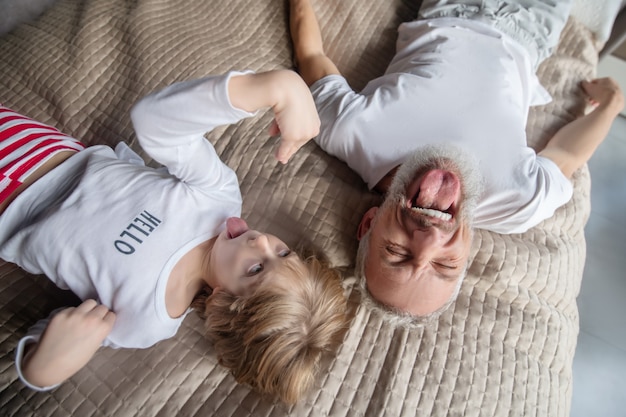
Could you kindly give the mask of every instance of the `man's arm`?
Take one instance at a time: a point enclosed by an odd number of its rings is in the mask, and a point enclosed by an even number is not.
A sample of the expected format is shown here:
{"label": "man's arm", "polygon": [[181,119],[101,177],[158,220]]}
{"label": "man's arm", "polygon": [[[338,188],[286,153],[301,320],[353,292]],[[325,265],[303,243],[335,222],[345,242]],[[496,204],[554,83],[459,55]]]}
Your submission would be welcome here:
{"label": "man's arm", "polygon": [[538,155],[548,158],[557,164],[566,177],[570,178],[575,171],[587,162],[608,133],[613,121],[624,107],[624,99],[618,84],[612,78],[603,78],[590,81],[584,81],[580,84],[588,96],[591,103],[596,106],[594,110],[582,117],[577,119],[561,128]]}
{"label": "man's arm", "polygon": [[294,50],[297,69],[304,81],[310,86],[318,80],[328,75],[340,73],[335,64],[325,55],[320,28],[313,9],[309,0],[290,0],[290,29]]}

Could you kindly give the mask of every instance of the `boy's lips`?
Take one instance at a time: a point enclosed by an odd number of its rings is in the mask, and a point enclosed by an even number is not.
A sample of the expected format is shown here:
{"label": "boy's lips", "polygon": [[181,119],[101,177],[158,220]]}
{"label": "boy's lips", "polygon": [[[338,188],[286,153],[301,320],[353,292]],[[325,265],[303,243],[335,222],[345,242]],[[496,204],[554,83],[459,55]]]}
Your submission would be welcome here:
{"label": "boy's lips", "polygon": [[226,233],[228,238],[231,239],[238,237],[250,229],[247,224],[243,219],[236,217],[231,217],[226,220]]}

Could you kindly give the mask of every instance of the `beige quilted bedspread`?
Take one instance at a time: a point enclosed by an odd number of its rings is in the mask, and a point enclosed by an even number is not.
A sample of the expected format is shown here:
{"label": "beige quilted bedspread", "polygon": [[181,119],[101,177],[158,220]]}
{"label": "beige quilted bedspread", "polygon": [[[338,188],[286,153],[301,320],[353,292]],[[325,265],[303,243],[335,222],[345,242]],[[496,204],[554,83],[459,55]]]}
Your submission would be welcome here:
{"label": "beige quilted bedspread", "polygon": [[[346,165],[325,154],[311,141],[285,167],[273,161],[272,152],[277,139],[268,137],[269,112],[211,133],[209,137],[225,161],[238,172],[244,197],[243,213],[251,225],[275,233],[292,245],[309,245],[325,251],[334,265],[343,268],[354,317],[338,354],[324,360],[317,385],[301,403],[291,407],[264,398],[237,382],[217,364],[212,346],[202,338],[200,320],[190,314],[176,337],[145,350],[100,350],[90,364],[62,386],[49,393],[34,393],[18,382],[13,362],[13,349],[27,328],[54,308],[72,301],[72,295],[56,289],[45,277],[28,275],[14,265],[0,262],[0,416],[390,416],[569,416],[572,387],[572,364],[578,331],[577,298],[585,259],[584,225],[589,213],[589,174],[585,168],[575,176],[575,197],[552,218],[525,234],[505,236],[487,232],[476,233],[470,271],[455,305],[435,323],[416,329],[394,328],[360,305],[352,274],[356,227],[363,212],[379,200]],[[0,38],[0,102],[34,118],[51,124],[89,144],[127,142],[136,145],[128,114],[133,103],[144,94],[176,81],[234,69],[266,70],[292,67],[286,0],[61,0],[34,23],[26,24]],[[315,0],[329,53],[356,89],[383,72],[394,51],[397,24],[413,18],[418,7],[407,0]],[[594,75],[597,49],[590,32],[571,18],[556,54],[541,67],[540,77],[555,99],[551,104],[531,111],[528,130],[532,145],[540,146],[556,129],[584,111],[577,81]]]}

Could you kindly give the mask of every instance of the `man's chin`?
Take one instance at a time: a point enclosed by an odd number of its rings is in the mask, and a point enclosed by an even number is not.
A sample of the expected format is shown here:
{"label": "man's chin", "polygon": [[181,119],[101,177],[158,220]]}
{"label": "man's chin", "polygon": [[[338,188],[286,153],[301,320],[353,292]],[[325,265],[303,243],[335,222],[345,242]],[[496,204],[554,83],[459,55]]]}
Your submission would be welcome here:
{"label": "man's chin", "polygon": [[422,215],[431,217],[434,222],[453,222],[458,223],[462,218],[471,219],[473,210],[476,205],[482,189],[482,180],[475,160],[464,151],[452,145],[419,147],[399,168],[394,177],[388,192],[387,199],[393,200]]}

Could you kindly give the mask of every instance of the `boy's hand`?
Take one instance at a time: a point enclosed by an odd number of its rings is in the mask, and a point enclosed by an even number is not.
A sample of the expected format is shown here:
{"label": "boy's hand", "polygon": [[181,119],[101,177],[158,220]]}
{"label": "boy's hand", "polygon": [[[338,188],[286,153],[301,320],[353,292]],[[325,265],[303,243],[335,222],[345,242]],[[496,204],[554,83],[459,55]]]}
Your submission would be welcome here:
{"label": "boy's hand", "polygon": [[253,112],[263,108],[271,107],[274,113],[274,120],[268,133],[273,136],[281,134],[281,140],[275,157],[282,163],[286,163],[293,154],[309,140],[319,134],[320,122],[313,98],[308,87],[299,75],[290,70],[274,70],[256,74],[248,74],[232,77],[229,84],[229,97],[233,106],[249,112]]}
{"label": "boy's hand", "polygon": [[278,102],[273,107],[275,119],[270,128],[270,135],[280,134],[281,138],[278,150],[276,152],[276,158],[284,165],[296,151],[319,133],[320,121],[310,90],[299,76],[292,72],[283,72],[282,93]]}
{"label": "boy's hand", "polygon": [[115,320],[115,314],[106,307],[93,300],[86,300],[77,307],[68,308],[55,315],[51,320],[38,343],[29,350],[24,359],[23,372],[25,379],[32,384],[43,387],[54,385],[63,381],[70,377],[83,367],[91,358],[111,331]]}

